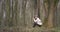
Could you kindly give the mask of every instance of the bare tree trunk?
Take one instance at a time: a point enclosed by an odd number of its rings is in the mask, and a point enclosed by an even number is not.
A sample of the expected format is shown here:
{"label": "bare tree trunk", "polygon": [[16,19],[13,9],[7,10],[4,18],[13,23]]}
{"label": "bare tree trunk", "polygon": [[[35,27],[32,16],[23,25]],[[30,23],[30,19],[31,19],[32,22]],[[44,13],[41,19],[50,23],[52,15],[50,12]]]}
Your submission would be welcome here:
{"label": "bare tree trunk", "polygon": [[44,0],[40,0],[40,18],[44,24],[45,14],[44,4]]}
{"label": "bare tree trunk", "polygon": [[[49,11],[48,18],[48,23],[47,28],[52,28],[53,26],[54,18],[54,14],[56,6],[54,2],[56,0],[51,1],[53,0],[50,0],[50,7],[48,13]],[[55,5],[55,6],[54,7],[54,5]]]}
{"label": "bare tree trunk", "polygon": [[56,6],[55,17],[55,24],[54,22],[55,26],[56,27],[60,27],[59,23],[60,25],[60,0],[59,0],[57,4],[56,3],[57,8]]}
{"label": "bare tree trunk", "polygon": [[49,28],[53,27],[54,17],[55,10],[56,8],[56,3],[58,3],[54,0],[53,1],[51,0],[46,0],[45,3],[46,5],[45,6],[46,10],[45,8],[46,12],[46,17],[47,15],[46,19],[45,23],[47,24],[45,24],[47,28]]}

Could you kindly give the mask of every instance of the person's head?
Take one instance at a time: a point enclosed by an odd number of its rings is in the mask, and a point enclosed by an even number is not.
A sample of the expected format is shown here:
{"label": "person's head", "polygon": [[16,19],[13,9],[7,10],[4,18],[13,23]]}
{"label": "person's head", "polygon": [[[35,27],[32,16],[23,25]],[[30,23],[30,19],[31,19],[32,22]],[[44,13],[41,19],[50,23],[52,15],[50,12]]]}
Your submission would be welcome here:
{"label": "person's head", "polygon": [[37,15],[33,17],[36,19],[39,17]]}

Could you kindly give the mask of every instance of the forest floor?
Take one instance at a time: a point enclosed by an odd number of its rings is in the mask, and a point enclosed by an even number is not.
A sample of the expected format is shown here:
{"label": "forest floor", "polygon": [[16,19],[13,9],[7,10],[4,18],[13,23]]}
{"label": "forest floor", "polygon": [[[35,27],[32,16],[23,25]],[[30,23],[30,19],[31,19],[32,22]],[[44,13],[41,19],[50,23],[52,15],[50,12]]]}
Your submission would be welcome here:
{"label": "forest floor", "polygon": [[0,29],[0,32],[60,32],[60,28],[55,28],[47,29],[43,27],[33,27],[35,28],[31,27],[6,27],[2,29]]}
{"label": "forest floor", "polygon": [[34,28],[26,28],[26,31],[31,32],[60,32],[60,28],[55,28],[47,29],[43,27],[36,27]]}

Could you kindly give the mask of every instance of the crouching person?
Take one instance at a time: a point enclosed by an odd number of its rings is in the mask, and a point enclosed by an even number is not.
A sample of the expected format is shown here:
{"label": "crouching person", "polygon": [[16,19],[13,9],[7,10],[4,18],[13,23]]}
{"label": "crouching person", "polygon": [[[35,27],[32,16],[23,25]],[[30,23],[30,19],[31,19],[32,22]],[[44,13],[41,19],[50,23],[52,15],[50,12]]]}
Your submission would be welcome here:
{"label": "crouching person", "polygon": [[33,27],[37,26],[41,27],[42,25],[42,23],[40,19],[36,16],[33,18],[34,22]]}

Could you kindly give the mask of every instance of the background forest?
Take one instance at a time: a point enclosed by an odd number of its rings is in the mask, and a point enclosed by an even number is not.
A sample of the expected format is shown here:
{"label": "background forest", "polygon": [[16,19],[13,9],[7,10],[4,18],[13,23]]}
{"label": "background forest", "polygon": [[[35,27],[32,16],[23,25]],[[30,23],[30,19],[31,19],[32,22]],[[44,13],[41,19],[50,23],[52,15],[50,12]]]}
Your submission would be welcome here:
{"label": "background forest", "polygon": [[[60,32],[60,0],[0,0],[0,32]],[[33,27],[33,19],[34,15],[38,15],[42,21],[43,22],[43,26],[41,27],[37,27],[33,28],[32,25]]]}

